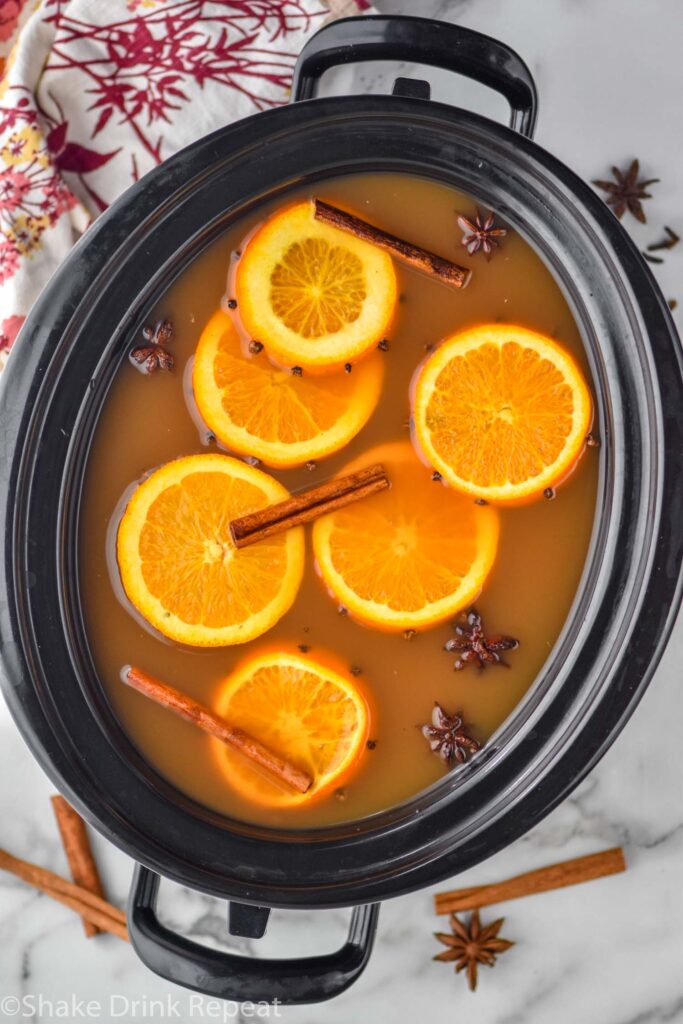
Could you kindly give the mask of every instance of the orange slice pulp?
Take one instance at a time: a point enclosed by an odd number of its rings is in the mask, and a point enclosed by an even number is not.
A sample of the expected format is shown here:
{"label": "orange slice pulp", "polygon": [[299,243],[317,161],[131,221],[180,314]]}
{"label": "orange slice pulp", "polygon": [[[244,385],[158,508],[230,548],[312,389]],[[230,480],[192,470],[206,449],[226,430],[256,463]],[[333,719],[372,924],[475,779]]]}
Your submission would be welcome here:
{"label": "orange slice pulp", "polygon": [[448,338],[426,361],[416,377],[413,399],[413,421],[416,440],[427,460],[453,487],[476,498],[503,504],[523,503],[540,496],[546,488],[556,486],[572,471],[583,451],[592,419],[592,402],[585,379],[571,355],[550,338],[518,326],[492,324],[475,327]]}
{"label": "orange slice pulp", "polygon": [[239,337],[230,317],[219,310],[209,321],[200,337],[193,368],[193,391],[200,415],[219,440],[234,451],[253,456],[273,467],[290,467],[331,454],[344,446],[362,429],[374,410],[381,391],[384,361],[378,352],[371,355],[349,373],[342,371],[326,376],[297,376],[276,367],[267,358],[265,352],[252,356],[243,353]]}
{"label": "orange slice pulp", "polygon": [[399,442],[375,448],[342,470],[349,473],[363,464],[381,462],[386,468],[391,484],[389,489],[320,518],[313,527],[313,544],[317,566],[330,592],[352,615],[370,626],[389,631],[425,628],[445,620],[474,600],[479,594],[496,555],[499,528],[497,511],[489,507],[479,507],[467,498],[432,481],[430,472],[419,460],[409,442]]}
{"label": "orange slice pulp", "polygon": [[290,492],[267,474],[236,459],[215,453],[182,457],[159,468],[140,484],[129,501],[117,532],[117,558],[124,591],[134,606],[150,624],[170,639],[193,646],[220,646],[246,642],[265,632],[289,610],[298,592],[304,569],[304,541],[302,528],[295,528],[240,550],[234,547],[229,528],[230,520],[287,498]]}
{"label": "orange slice pulp", "polygon": [[371,244],[315,219],[312,201],[305,201],[281,210],[266,221],[249,240],[237,265],[235,288],[240,318],[250,337],[263,343],[271,357],[285,368],[299,366],[309,371],[326,373],[358,360],[382,339],[391,322],[397,298],[396,276],[391,257]]}
{"label": "orange slice pulp", "polygon": [[215,711],[232,724],[245,730],[274,752],[310,773],[314,783],[306,793],[298,793],[255,765],[241,754],[217,740],[212,740],[215,754],[231,785],[247,799],[260,804],[284,807],[305,803],[339,785],[354,769],[367,741],[370,720],[368,703],[356,681],[325,664],[299,654],[276,651],[251,657],[226,679],[218,694]]}

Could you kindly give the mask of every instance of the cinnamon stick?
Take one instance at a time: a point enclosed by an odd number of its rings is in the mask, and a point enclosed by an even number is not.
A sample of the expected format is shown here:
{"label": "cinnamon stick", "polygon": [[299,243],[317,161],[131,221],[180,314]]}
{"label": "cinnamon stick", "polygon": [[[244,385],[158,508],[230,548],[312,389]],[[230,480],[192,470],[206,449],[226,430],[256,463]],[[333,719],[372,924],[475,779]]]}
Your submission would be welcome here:
{"label": "cinnamon stick", "polygon": [[[104,897],[104,891],[92,850],[84,821],[71,805],[60,795],[54,795],[51,800],[73,881],[98,896]],[[100,929],[84,917],[83,924],[86,937],[91,937],[99,933]]]}
{"label": "cinnamon stick", "polygon": [[48,870],[16,857],[0,849],[0,868],[13,874],[57,901],[69,907],[103,931],[109,932],[124,940],[129,941],[124,912],[88,890],[59,876]]}
{"label": "cinnamon stick", "polygon": [[206,707],[180,691],[169,686],[138,668],[130,667],[122,674],[124,682],[153,701],[195,725],[210,735],[231,746],[286,784],[303,793],[307,792],[313,782],[308,773],[282,758],[261,744],[258,740],[239,728],[233,726]]}
{"label": "cinnamon stick", "polygon": [[622,872],[627,869],[622,848],[614,848],[598,853],[573,859],[519,875],[502,882],[434,894],[435,913],[443,914],[481,908],[489,905],[581,883]]}
{"label": "cinnamon stick", "polygon": [[347,232],[384,250],[394,257],[415,269],[432,277],[449,286],[460,289],[467,285],[471,276],[470,270],[419,246],[407,242],[370,224],[358,217],[317,198],[313,198],[315,219]]}
{"label": "cinnamon stick", "polygon": [[231,521],[230,528],[232,538],[237,548],[242,548],[280,532],[311,521],[327,513],[387,488],[389,483],[383,464],[376,464],[348,475],[332,479],[283,501]]}

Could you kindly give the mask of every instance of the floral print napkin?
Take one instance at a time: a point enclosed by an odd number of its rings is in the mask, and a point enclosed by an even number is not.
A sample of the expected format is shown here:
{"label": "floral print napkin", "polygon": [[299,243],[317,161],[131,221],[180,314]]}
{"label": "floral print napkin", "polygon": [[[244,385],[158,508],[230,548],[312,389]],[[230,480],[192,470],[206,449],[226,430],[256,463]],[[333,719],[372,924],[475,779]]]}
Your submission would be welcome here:
{"label": "floral print napkin", "polygon": [[368,0],[41,0],[0,0],[0,371],[34,299],[81,233],[125,188],[172,153],[228,122],[286,102],[295,59],[307,38],[332,18],[370,11]]}

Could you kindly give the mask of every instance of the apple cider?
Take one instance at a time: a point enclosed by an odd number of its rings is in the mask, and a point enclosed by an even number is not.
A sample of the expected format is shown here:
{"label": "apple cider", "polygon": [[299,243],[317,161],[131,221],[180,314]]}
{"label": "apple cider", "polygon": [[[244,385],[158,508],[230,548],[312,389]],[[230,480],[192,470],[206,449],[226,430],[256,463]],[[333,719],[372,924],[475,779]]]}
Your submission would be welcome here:
{"label": "apple cider", "polygon": [[[118,371],[103,408],[89,456],[81,514],[80,583],[92,656],[103,687],[126,733],[154,770],[200,804],[231,818],[283,829],[318,827],[355,819],[398,805],[476,757],[537,679],[568,617],[586,562],[595,513],[600,446],[590,419],[591,376],[579,331],[563,293],[542,260],[518,232],[450,187],[406,175],[375,173],[327,180],[262,206],[227,230],[172,282]],[[235,515],[225,495],[241,492],[236,514],[263,507],[377,462],[385,468],[389,487],[310,522],[234,552],[224,527]],[[124,684],[122,674],[133,664],[310,772],[314,785],[296,796],[238,750],[222,756],[222,742]],[[313,196],[472,272],[468,287],[455,287],[334,226],[329,244],[307,235],[306,212]],[[207,494],[178,471],[181,466],[206,468]],[[527,443],[536,463],[530,476],[521,449]],[[201,567],[190,563],[201,533]],[[231,434],[215,426],[229,413]],[[219,461],[177,462],[204,454]]]}

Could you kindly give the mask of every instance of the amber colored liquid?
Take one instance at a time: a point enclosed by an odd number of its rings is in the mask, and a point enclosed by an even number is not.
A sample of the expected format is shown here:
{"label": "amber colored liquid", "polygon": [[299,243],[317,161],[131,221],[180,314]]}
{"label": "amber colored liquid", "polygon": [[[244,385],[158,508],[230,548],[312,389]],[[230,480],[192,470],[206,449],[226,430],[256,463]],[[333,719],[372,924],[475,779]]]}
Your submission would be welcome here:
{"label": "amber colored liquid", "polygon": [[[102,683],[125,730],[149,762],[173,784],[199,802],[231,817],[286,828],[319,826],[367,815],[404,801],[440,778],[447,769],[429,749],[417,726],[429,720],[434,702],[462,713],[480,742],[490,737],[532,685],[562,629],[582,573],[594,519],[598,465],[597,450],[588,448],[576,471],[551,500],[502,511],[498,558],[477,605],[490,632],[508,633],[520,639],[520,647],[508,656],[510,668],[453,671],[454,656],[443,651],[453,625],[441,625],[409,639],[364,628],[339,612],[314,569],[309,532],[306,575],[295,605],[270,633],[246,646],[251,651],[280,642],[334,651],[350,665],[362,667],[362,680],[372,697],[374,749],[367,751],[342,791],[295,809],[278,810],[251,805],[233,791],[215,759],[214,741],[120,683],[121,666],[132,662],[208,704],[235,664],[245,658],[245,647],[204,650],[181,648],[148,630],[121,596],[110,546],[123,496],[144,473],[178,456],[216,449],[190,415],[184,378],[201,330],[225,295],[230,254],[270,209],[266,206],[219,238],[170,288],[155,313],[174,322],[176,371],[145,377],[125,363],[110,391],[95,436],[87,474],[82,517],[81,579],[90,643]],[[469,258],[460,244],[455,212],[473,213],[472,200],[442,185],[403,175],[373,174],[326,181],[318,193],[332,202],[339,201],[391,232],[474,268],[470,287],[458,293],[397,264],[401,299],[389,340],[383,395],[369,424],[344,451],[320,463],[314,472],[302,468],[273,472],[292,491],[311,486],[378,443],[409,438],[409,384],[428,347],[464,327],[486,321],[514,322],[549,334],[569,349],[589,374],[577,326],[562,293],[539,257],[514,230],[488,264],[481,252]],[[434,483],[435,502],[443,485]]]}

